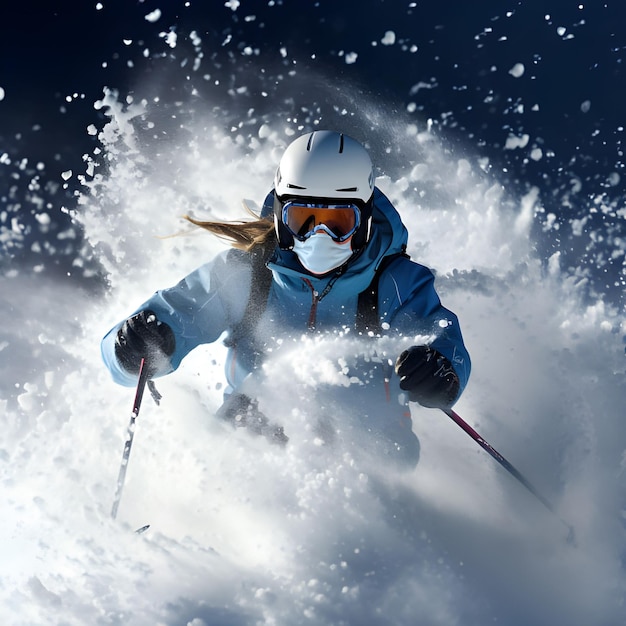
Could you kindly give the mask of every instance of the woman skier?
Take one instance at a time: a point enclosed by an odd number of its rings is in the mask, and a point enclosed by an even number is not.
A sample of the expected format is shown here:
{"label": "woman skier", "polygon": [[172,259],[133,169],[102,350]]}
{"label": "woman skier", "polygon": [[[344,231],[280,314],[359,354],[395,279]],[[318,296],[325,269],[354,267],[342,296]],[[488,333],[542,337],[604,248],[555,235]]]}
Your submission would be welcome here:
{"label": "woman skier", "polygon": [[450,408],[465,388],[470,372],[470,362],[456,315],[443,307],[435,290],[433,272],[406,256],[407,232],[396,209],[375,185],[371,159],[364,146],[347,135],[331,131],[314,131],[296,139],[284,152],[259,220],[230,223],[187,220],[231,241],[233,248],[216,256],[174,286],[157,292],[127,319],[114,326],[102,340],[102,356],[115,381],[128,387],[136,384],[140,361],[145,358],[152,378],[173,372],[189,352],[199,345],[216,341],[226,331],[229,348],[226,365],[227,392],[220,415],[238,424],[249,426],[282,442],[288,440],[281,427],[271,427],[244,382],[257,372],[278,339],[312,333],[318,335],[347,331],[370,342],[381,336],[397,337],[404,344],[389,364],[383,359],[351,366],[379,370],[360,377],[369,384],[339,388],[332,398],[316,390],[316,408],[334,417],[334,433],[343,432],[341,420],[350,406],[344,431],[354,434],[359,427],[369,435],[371,448],[413,466],[419,457],[419,443],[411,428],[408,400],[427,407]]}

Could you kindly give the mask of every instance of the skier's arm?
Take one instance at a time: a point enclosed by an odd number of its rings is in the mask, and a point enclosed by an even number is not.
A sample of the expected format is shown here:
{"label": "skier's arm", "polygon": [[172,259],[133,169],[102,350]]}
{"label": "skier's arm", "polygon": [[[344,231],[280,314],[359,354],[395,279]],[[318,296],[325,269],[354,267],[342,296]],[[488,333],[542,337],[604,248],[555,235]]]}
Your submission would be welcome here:
{"label": "skier's arm", "polygon": [[444,356],[451,365],[458,378],[459,386],[457,397],[461,395],[469,378],[471,367],[470,357],[464,343],[458,319],[453,312],[443,307],[434,286],[434,276],[429,269],[406,259],[400,259],[388,268],[381,278],[381,295],[388,294],[388,300],[380,309],[388,311],[388,322],[393,330],[406,336],[417,335],[424,335],[432,337],[428,344],[430,348]]}
{"label": "skier's arm", "polygon": [[[191,273],[173,287],[158,291],[138,308],[130,317],[141,311],[151,311],[159,322],[168,326],[174,334],[174,349],[168,359],[161,359],[153,376],[157,377],[170,373],[178,367],[185,356],[198,345],[213,342],[241,318],[248,294],[250,278],[249,266],[236,262],[225,253]],[[116,355],[116,338],[126,319],[113,327],[104,337],[101,344],[102,357],[116,383],[128,386],[136,385],[136,376],[123,367]]]}

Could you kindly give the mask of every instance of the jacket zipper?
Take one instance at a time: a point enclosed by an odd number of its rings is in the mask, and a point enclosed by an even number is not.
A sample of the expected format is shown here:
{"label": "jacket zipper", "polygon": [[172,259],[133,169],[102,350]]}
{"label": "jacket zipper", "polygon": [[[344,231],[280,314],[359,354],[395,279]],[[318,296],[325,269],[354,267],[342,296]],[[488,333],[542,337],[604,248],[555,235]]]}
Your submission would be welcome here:
{"label": "jacket zipper", "polygon": [[307,278],[302,279],[307,285],[311,291],[312,295],[312,303],[309,315],[308,326],[308,330],[314,330],[316,325],[317,305],[331,290],[336,282],[345,271],[347,264],[342,265],[332,277],[322,292],[318,293],[315,289],[311,281]]}
{"label": "jacket zipper", "polygon": [[319,300],[319,296],[318,292],[314,289],[313,285],[308,278],[303,278],[303,280],[307,285],[311,291],[312,301],[309,314],[308,323],[308,330],[314,330],[316,321],[317,307]]}

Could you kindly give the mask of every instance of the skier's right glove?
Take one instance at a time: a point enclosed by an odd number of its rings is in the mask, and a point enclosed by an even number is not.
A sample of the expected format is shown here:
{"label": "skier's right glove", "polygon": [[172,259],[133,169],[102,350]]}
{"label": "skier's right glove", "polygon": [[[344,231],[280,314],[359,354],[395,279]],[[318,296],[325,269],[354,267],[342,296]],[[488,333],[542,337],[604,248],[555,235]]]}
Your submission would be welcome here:
{"label": "skier's right glove", "polygon": [[145,359],[149,374],[152,375],[161,369],[168,361],[168,357],[173,354],[175,347],[175,340],[173,331],[167,324],[160,322],[152,311],[146,310],[137,313],[123,323],[117,334],[115,342],[115,354],[122,367],[131,374],[138,374],[142,357]]}

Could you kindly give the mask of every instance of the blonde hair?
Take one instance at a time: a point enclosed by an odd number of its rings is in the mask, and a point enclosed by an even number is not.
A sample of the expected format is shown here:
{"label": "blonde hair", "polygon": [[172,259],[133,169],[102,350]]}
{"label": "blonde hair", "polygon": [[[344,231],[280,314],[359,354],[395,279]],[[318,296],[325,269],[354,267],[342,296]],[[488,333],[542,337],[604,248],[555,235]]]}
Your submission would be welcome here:
{"label": "blonde hair", "polygon": [[251,221],[239,220],[231,222],[210,221],[198,220],[188,215],[184,215],[183,218],[195,225],[208,231],[217,236],[230,242],[232,247],[249,252],[260,246],[266,249],[275,247],[277,239],[272,218],[258,218]]}

